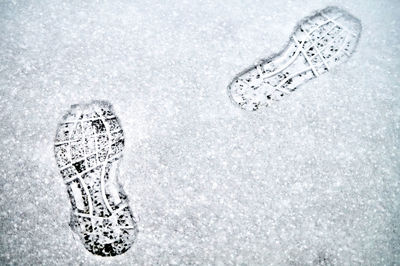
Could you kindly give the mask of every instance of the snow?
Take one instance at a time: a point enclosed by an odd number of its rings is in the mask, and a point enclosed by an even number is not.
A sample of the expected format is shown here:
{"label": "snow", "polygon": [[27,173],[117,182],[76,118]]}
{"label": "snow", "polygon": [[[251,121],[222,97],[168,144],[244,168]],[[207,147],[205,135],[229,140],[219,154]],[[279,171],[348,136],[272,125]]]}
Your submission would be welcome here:
{"label": "snow", "polygon": [[[400,159],[399,26],[400,3],[396,1],[231,1],[146,1],[140,2],[126,1],[107,2],[12,1],[0,3],[0,161],[0,261],[4,264],[42,264],[46,265],[85,264],[197,264],[302,265],[306,264],[365,265],[392,265],[400,262]],[[69,227],[70,202],[54,158],[53,147],[57,124],[72,104],[89,102],[97,99],[111,102],[123,126],[126,144],[120,170],[120,180],[130,200],[131,208],[139,219],[138,241],[123,255],[105,259],[88,253]],[[357,50],[349,61],[305,84],[281,102],[258,112],[246,112],[232,105],[225,90],[236,74],[255,62],[283,49],[295,25],[301,18],[329,5],[336,5],[345,9],[362,21],[363,30]]]}

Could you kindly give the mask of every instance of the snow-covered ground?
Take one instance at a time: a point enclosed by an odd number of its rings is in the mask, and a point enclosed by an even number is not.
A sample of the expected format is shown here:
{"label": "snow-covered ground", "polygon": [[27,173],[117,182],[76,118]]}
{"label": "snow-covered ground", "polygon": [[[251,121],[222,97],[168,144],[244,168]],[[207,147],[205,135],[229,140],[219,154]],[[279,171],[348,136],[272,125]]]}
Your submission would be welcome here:
{"label": "snow-covered ground", "polygon": [[[0,194],[0,263],[5,264],[200,264],[252,264],[277,265],[334,264],[393,265],[400,261],[400,25],[400,1],[263,1],[228,0],[224,1],[101,1],[85,4],[80,1],[50,1],[0,2]],[[126,254],[107,259],[90,254],[69,228],[70,205],[65,186],[55,163],[53,145],[57,124],[71,104],[88,102],[95,99],[111,101],[125,131],[126,145],[120,169],[120,180],[130,200],[130,207],[139,218],[138,240]],[[246,112],[232,105],[225,90],[235,75],[259,59],[280,51],[285,45],[296,23],[302,18],[328,5],[336,5],[344,8],[362,21],[363,31],[357,50],[348,62],[309,82],[277,104],[257,112]]]}

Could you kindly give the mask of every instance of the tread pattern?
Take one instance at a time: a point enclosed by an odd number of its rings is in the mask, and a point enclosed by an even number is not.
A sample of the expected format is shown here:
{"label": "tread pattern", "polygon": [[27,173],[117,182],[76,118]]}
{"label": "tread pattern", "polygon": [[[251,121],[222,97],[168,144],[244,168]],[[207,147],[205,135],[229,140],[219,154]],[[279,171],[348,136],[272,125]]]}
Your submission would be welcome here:
{"label": "tread pattern", "polygon": [[336,7],[329,7],[314,13],[313,15],[304,19],[299,23],[291,37],[288,46],[279,54],[273,57],[262,60],[257,64],[249,68],[236,76],[228,87],[228,94],[233,103],[239,106],[243,109],[255,111],[262,107],[266,107],[281,99],[285,95],[289,94],[302,84],[307,81],[329,71],[333,67],[347,60],[355,50],[361,33],[361,25],[360,21],[345,11]]}
{"label": "tread pattern", "polygon": [[85,248],[94,254],[104,256],[113,256],[121,254],[128,250],[135,240],[138,232],[137,226],[129,207],[127,197],[117,179],[117,170],[124,146],[124,135],[118,119],[113,112],[111,104],[105,102],[95,101],[86,105],[74,105],[68,113],[64,116],[63,121],[59,124],[56,136],[54,151],[58,167],[66,185],[72,207],[70,226],[80,237],[84,244]]}

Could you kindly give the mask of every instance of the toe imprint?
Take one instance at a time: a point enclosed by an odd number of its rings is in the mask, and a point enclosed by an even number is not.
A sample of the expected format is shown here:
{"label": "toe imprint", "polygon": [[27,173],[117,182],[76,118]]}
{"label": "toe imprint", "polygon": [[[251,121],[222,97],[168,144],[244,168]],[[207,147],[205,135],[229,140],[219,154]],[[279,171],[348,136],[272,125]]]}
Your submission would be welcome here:
{"label": "toe imprint", "polygon": [[70,225],[75,233],[79,235],[84,244],[85,248],[94,254],[104,256],[113,256],[121,254],[128,250],[135,240],[138,232],[137,226],[129,207],[127,197],[118,182],[118,165],[121,158],[124,145],[124,135],[118,119],[115,115],[110,104],[106,102],[96,101],[86,105],[74,105],[64,117],[58,128],[55,141],[55,155],[58,167],[66,185],[72,206]]}
{"label": "toe imprint", "polygon": [[303,83],[328,71],[333,67],[343,62],[351,56],[357,45],[361,31],[361,25],[360,21],[345,11],[336,7],[329,7],[314,13],[313,15],[302,20],[295,29],[286,48],[278,55],[262,60],[256,65],[249,68],[236,76],[228,87],[228,94],[233,103],[247,110],[257,110],[261,107],[265,107],[279,100],[285,95],[293,91]]}

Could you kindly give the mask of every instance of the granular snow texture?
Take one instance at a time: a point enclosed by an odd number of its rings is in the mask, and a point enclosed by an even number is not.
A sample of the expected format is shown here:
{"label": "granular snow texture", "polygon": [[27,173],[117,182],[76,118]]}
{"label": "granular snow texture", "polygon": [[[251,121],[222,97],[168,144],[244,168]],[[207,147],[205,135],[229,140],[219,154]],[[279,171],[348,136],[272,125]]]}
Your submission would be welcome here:
{"label": "granular snow texture", "polygon": [[[0,264],[86,265],[215,264],[314,265],[396,265],[400,260],[400,1],[345,1],[250,1],[236,0],[214,1],[101,1],[86,3],[79,1],[49,1],[16,1],[0,3],[0,162]],[[71,207],[63,180],[58,171],[53,152],[56,128],[62,116],[72,104],[87,103],[93,100],[105,100],[112,103],[124,130],[126,145],[120,168],[120,181],[130,201],[130,207],[138,221],[139,235],[131,250],[119,256],[106,258],[90,254],[68,225]],[[225,90],[236,74],[255,62],[284,48],[297,22],[314,11],[333,4],[343,8],[362,21],[363,29],[358,47],[349,61],[306,84],[280,102],[259,112],[246,112],[232,105]]]}

